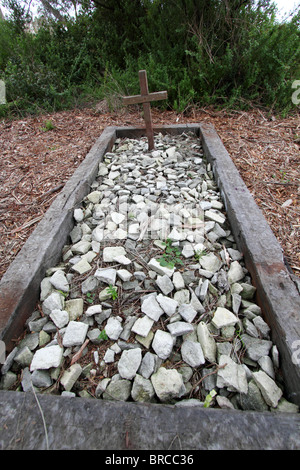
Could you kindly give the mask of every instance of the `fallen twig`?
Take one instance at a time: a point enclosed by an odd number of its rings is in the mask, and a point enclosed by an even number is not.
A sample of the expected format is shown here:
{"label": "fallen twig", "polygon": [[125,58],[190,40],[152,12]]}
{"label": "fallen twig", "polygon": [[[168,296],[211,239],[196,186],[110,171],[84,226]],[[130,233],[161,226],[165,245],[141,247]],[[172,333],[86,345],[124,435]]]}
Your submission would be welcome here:
{"label": "fallen twig", "polygon": [[80,359],[83,351],[85,347],[86,347],[90,340],[88,339],[86,339],[84,343],[82,345],[79,350],[73,357],[71,361],[70,366],[71,366]]}
{"label": "fallen twig", "polygon": [[61,184],[51,189],[44,193],[36,199],[39,201],[45,197],[53,193],[58,191],[64,187],[64,184]]}

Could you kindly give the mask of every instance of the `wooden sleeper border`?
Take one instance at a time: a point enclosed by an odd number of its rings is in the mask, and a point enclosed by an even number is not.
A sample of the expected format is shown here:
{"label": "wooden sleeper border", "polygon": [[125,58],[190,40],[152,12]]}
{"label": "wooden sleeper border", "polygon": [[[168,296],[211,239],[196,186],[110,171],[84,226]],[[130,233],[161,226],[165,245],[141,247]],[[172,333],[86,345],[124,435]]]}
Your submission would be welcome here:
{"label": "wooden sleeper border", "polygon": [[[172,440],[171,449],[300,449],[300,414],[213,409],[151,404],[122,403],[83,398],[68,399],[56,396],[39,395],[39,401],[49,424],[51,449],[128,449],[129,444],[136,449],[167,449]],[[282,371],[288,400],[300,406],[300,355],[297,351],[300,347],[300,296],[285,264],[282,249],[246,186],[215,130],[211,124],[201,123],[155,127],[153,131],[176,135],[191,131],[200,137],[206,158],[211,164],[239,250],[243,253],[246,266],[257,289],[257,302],[262,308],[263,316],[271,328],[271,337],[279,351]],[[90,186],[97,176],[98,166],[107,151],[111,151],[116,139],[121,137],[138,138],[145,135],[145,129],[134,127],[107,127],[59,194],[4,275],[0,283],[0,339],[5,342],[8,352],[14,347],[14,340],[23,332],[25,322],[34,309],[39,296],[40,284],[48,268],[57,264],[61,256],[61,252],[74,225],[73,212],[90,190]],[[44,427],[33,394],[0,390],[0,426],[1,430],[0,448],[45,449]],[[134,426],[129,424],[133,418]]]}

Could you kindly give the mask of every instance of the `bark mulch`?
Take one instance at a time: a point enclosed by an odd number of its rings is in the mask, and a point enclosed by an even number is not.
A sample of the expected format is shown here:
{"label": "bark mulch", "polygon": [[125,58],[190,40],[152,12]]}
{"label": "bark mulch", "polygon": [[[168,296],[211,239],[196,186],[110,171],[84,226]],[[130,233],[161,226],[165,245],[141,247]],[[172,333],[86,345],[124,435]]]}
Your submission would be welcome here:
{"label": "bark mulch", "polygon": [[[1,278],[53,201],[68,179],[84,158],[105,127],[113,125],[119,126],[144,125],[140,109],[136,107],[121,109],[111,114],[102,103],[96,108],[87,108],[28,117],[12,121],[4,120],[0,122],[0,141],[1,149],[0,172],[0,278]],[[248,112],[238,111],[217,111],[211,108],[199,109],[192,108],[187,115],[180,114],[170,111],[159,111],[153,107],[152,116],[154,124],[175,124],[205,121],[213,124],[246,184],[263,213],[282,247],[285,256],[294,274],[300,276],[300,129],[300,113],[285,118],[269,117],[257,108]],[[51,121],[55,128],[49,130],[47,121]]]}

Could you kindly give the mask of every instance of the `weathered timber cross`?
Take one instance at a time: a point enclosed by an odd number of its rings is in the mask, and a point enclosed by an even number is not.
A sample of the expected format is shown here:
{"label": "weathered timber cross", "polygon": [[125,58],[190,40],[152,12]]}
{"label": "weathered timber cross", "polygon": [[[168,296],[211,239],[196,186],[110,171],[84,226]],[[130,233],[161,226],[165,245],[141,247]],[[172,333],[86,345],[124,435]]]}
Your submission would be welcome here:
{"label": "weathered timber cross", "polygon": [[146,70],[139,70],[139,78],[141,94],[127,97],[123,97],[123,102],[125,105],[136,104],[143,104],[144,117],[146,128],[146,133],[148,140],[148,144],[149,150],[154,150],[154,135],[152,122],[150,102],[160,100],[167,99],[167,91],[163,91],[159,92],[149,93],[148,89],[148,85],[147,76]]}

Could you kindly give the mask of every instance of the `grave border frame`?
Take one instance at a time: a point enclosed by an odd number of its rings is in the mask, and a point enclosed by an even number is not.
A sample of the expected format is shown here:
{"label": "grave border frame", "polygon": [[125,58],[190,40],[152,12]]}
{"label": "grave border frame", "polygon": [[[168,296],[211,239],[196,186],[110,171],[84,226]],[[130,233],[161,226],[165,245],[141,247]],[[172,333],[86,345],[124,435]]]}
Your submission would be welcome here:
{"label": "grave border frame", "polygon": [[[300,322],[298,318],[300,309],[300,296],[286,266],[281,248],[266,220],[251,195],[217,133],[213,125],[205,123],[154,126],[154,131],[176,135],[185,132],[191,131],[201,138],[205,155],[212,167],[238,247],[243,252],[246,266],[257,289],[257,300],[271,329],[272,339],[279,349],[285,384],[289,400],[300,405],[300,365],[293,362],[293,342],[300,337]],[[74,224],[73,213],[90,189],[91,184],[97,176],[98,166],[106,152],[111,151],[116,139],[122,137],[137,138],[145,135],[144,127],[122,127],[110,126],[104,130],[83,161],[65,185],[4,275],[0,283],[0,339],[5,342],[9,351],[13,346],[12,339],[17,337],[23,329],[26,320],[33,310],[39,297],[40,283],[47,269],[59,261],[62,249]],[[244,436],[246,448],[257,449],[300,448],[299,436],[300,414],[207,409],[181,408],[165,405],[124,403],[121,419],[132,409],[136,413],[157,419],[157,425],[165,420],[170,421],[169,413],[186,417],[192,413],[202,426],[201,435],[206,435],[209,424],[213,438],[220,437],[224,424],[229,420],[233,436]],[[0,401],[3,412],[0,416],[0,425],[10,419],[7,415],[13,408],[14,415],[19,417],[25,413],[21,406],[35,407],[33,394],[0,391]],[[102,424],[107,410],[111,410],[116,420],[115,413],[120,413],[120,405],[86,398],[75,398],[78,417],[87,408],[94,411]],[[51,409],[67,410],[65,398],[41,395],[40,399],[49,415],[54,419]],[[28,441],[24,448],[41,448],[40,436]],[[62,425],[57,431],[62,441],[66,432],[71,432],[66,421],[62,420]],[[149,448],[163,448],[163,442],[158,442],[153,433]],[[114,442],[109,446],[107,437],[104,449],[114,448]],[[57,448],[70,445],[61,443],[55,438]],[[182,430],[187,429],[189,423],[182,422],[180,417]],[[32,423],[34,414],[29,413],[26,419]],[[0,438],[0,447],[9,441]],[[272,427],[274,431],[266,436],[266,430]],[[30,434],[30,424],[27,429],[22,432]],[[96,426],[99,439],[101,427]],[[220,448],[230,448],[223,442]],[[72,400],[69,407],[74,408]],[[259,425],[261,430],[257,439]],[[223,424],[220,429],[220,419]],[[274,441],[275,430],[277,437]]]}

